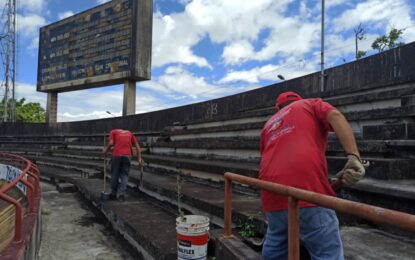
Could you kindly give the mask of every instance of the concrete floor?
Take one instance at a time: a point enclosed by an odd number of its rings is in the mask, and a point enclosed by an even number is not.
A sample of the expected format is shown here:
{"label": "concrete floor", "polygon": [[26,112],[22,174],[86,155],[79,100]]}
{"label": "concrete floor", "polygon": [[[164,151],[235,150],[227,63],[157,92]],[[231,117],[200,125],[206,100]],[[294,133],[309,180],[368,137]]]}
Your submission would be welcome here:
{"label": "concrete floor", "polygon": [[61,193],[57,192],[54,185],[42,183],[42,216],[43,220],[41,248],[39,254],[39,259],[44,260],[54,260],[58,259],[63,260],[89,260],[93,259],[100,260],[126,260],[134,258],[121,246],[119,241],[115,237],[88,208],[86,204],[81,199],[79,193]]}

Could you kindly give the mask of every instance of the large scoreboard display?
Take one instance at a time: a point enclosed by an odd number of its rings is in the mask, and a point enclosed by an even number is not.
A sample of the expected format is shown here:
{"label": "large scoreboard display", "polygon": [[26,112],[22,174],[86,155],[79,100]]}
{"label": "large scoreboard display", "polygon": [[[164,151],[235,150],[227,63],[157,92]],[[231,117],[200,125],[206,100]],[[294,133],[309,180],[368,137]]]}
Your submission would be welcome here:
{"label": "large scoreboard display", "polygon": [[47,92],[60,92],[83,89],[112,84],[122,83],[128,80],[146,80],[151,78],[151,49],[152,27],[152,0],[114,0],[89,10],[41,28],[40,33],[37,90]]}

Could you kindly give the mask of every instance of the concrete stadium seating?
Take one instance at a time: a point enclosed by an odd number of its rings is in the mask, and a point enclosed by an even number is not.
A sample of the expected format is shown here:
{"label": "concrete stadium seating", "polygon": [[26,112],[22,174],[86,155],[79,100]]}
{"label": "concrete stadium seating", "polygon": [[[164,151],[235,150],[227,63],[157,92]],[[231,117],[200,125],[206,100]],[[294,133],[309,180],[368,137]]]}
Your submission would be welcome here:
{"label": "concrete stadium seating", "polygon": [[[25,155],[37,164],[45,181],[63,181],[75,183],[80,191],[87,197],[126,238],[134,240],[136,249],[144,255],[149,254],[156,259],[171,259],[175,251],[175,237],[174,222],[177,203],[177,176],[181,176],[182,206],[187,213],[208,215],[216,229],[223,227],[224,172],[231,172],[257,178],[260,158],[258,148],[259,134],[265,122],[275,111],[272,105],[274,101],[264,94],[268,98],[257,106],[253,102],[244,109],[207,117],[189,118],[183,116],[182,120],[169,121],[161,128],[139,130],[141,122],[131,129],[139,140],[146,163],[142,180],[138,163],[133,161],[130,177],[128,205],[131,211],[126,212],[116,203],[101,203],[99,199],[102,182],[103,162],[101,151],[103,144],[103,128],[98,127],[99,122],[91,121],[92,128],[100,128],[95,133],[78,131],[56,130],[46,133],[13,135],[9,133],[0,135],[0,150]],[[415,74],[413,69],[411,74],[386,83],[381,81],[351,88],[330,89],[323,93],[309,92],[305,97],[320,96],[343,112],[352,125],[363,158],[370,161],[371,165],[364,179],[355,185],[344,187],[337,193],[339,197],[414,214],[415,196]],[[233,199],[233,222],[235,228],[252,219],[260,238],[264,235],[266,226],[258,190],[245,185],[235,184]],[[354,236],[357,244],[361,242],[356,238],[374,228],[378,232],[390,232],[381,236],[369,246],[377,247],[376,243],[389,243],[392,236],[406,236],[400,240],[406,245],[414,236],[386,227],[340,215],[344,239],[350,241],[347,236]],[[330,135],[327,153],[327,159],[331,178],[341,169],[346,161],[341,147],[334,135]],[[106,130],[122,126],[121,122],[128,122],[126,126],[139,119],[130,118],[125,121],[101,121]],[[165,239],[152,234],[151,230],[158,230],[160,224],[172,230],[161,232]],[[254,256],[259,258],[258,249],[252,240],[247,247]],[[346,256],[353,257],[355,253],[353,242],[345,247]],[[167,221],[163,224],[153,222],[151,214]],[[381,259],[384,252],[380,249],[377,256]],[[307,82],[306,78],[292,82]],[[409,248],[414,249],[415,245],[411,242]],[[174,242],[162,242],[168,238]],[[369,61],[361,61],[362,66]],[[140,218],[141,214],[149,218]]]}

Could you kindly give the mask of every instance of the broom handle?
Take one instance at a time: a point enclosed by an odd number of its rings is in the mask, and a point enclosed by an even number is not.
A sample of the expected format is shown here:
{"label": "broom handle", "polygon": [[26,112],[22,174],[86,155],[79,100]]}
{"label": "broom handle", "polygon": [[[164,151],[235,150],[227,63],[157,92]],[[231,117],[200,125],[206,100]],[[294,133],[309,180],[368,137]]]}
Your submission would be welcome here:
{"label": "broom handle", "polygon": [[[103,179],[104,183],[103,188],[104,186],[104,194],[106,191],[106,154],[104,154],[104,174]],[[103,141],[104,145],[104,149],[106,145],[105,135],[105,131],[104,133]]]}

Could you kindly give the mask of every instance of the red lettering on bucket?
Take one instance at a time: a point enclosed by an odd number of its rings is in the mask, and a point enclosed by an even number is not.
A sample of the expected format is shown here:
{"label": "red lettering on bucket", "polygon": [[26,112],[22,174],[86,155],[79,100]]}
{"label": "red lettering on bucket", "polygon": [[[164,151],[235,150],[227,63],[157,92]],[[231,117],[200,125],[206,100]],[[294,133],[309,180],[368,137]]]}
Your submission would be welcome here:
{"label": "red lettering on bucket", "polygon": [[177,234],[177,239],[180,240],[191,241],[191,244],[194,245],[206,245],[209,239],[209,235],[208,234],[204,234],[197,236],[189,236],[187,235]]}

